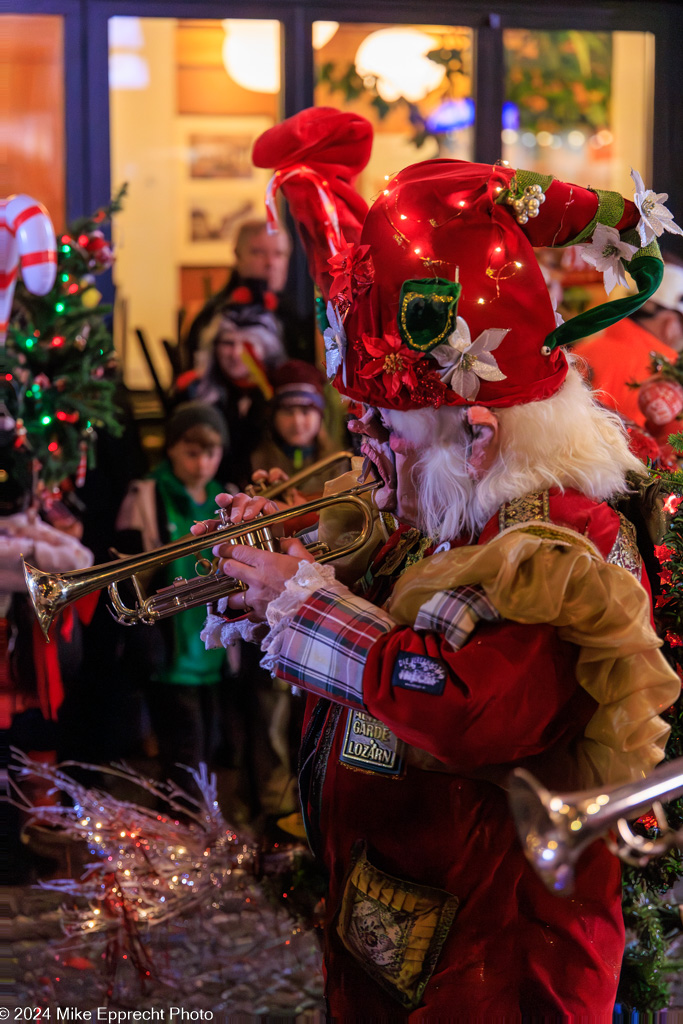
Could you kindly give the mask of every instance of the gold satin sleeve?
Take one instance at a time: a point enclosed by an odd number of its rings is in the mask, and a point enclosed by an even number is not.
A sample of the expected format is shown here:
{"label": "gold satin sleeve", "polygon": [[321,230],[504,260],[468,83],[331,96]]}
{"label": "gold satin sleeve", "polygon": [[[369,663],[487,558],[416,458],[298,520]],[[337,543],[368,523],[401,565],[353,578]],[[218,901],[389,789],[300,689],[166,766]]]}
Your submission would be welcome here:
{"label": "gold satin sleeve", "polygon": [[397,583],[385,609],[401,624],[412,625],[422,604],[436,592],[465,585],[480,585],[502,618],[521,623],[548,623],[557,628],[559,637],[579,647],[576,671],[578,682],[599,705],[575,748],[575,770],[571,774],[581,787],[621,783],[641,778],[661,761],[670,728],[658,715],[674,703],[680,692],[680,681],[660,652],[661,643],[650,623],[650,603],[646,591],[626,569],[606,563],[590,541],[568,529],[540,523],[509,528],[485,545],[464,547],[434,555],[407,570]]}

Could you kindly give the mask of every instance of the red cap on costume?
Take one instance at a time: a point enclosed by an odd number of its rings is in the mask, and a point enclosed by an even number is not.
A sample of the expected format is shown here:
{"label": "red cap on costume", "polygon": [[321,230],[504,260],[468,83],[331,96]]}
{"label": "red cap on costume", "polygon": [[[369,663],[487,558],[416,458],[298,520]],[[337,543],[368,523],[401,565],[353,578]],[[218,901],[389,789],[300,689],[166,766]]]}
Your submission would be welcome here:
{"label": "red cap on costume", "polygon": [[556,316],[532,246],[558,246],[589,240],[598,222],[623,231],[637,227],[640,215],[636,206],[616,193],[595,191],[508,167],[439,159],[413,164],[391,178],[370,209],[351,186],[370,156],[372,128],[364,118],[327,108],[307,110],[265,132],[256,142],[253,155],[256,166],[277,168],[273,186],[283,190],[307,250],[312,274],[328,305],[328,370],[336,370],[335,385],[346,396],[379,407],[401,409],[476,403],[494,407],[505,407],[550,397],[561,387],[567,372],[567,358],[551,338],[557,327]]}

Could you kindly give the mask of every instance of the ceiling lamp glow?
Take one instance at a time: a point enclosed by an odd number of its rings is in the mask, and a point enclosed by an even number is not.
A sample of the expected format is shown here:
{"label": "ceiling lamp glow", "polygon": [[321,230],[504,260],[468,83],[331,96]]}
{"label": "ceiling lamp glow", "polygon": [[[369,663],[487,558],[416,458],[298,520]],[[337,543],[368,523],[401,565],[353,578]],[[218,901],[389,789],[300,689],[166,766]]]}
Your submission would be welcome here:
{"label": "ceiling lamp glow", "polygon": [[227,72],[237,84],[250,91],[275,94],[280,91],[280,22],[275,20],[227,19],[222,22],[226,35],[222,50],[223,61]]}
{"label": "ceiling lamp glow", "polygon": [[335,21],[314,21],[312,27],[312,43],[315,50],[323,48],[333,37],[336,33],[339,27],[339,23]]}
{"label": "ceiling lamp glow", "polygon": [[445,67],[429,59],[425,54],[438,47],[438,41],[432,36],[413,28],[396,27],[372,32],[359,46],[355,59],[356,70],[362,78],[371,76],[377,79],[376,86],[379,95],[388,103],[403,97],[412,102],[418,102],[440,85],[446,73]]}
{"label": "ceiling lamp glow", "polygon": [[118,49],[135,50],[144,48],[144,41],[140,19],[132,16],[114,16],[108,20],[108,40],[110,49]]}
{"label": "ceiling lamp glow", "polygon": [[110,53],[108,65],[109,85],[110,90],[143,90],[149,86],[150,78],[148,62],[138,54],[124,52]]}

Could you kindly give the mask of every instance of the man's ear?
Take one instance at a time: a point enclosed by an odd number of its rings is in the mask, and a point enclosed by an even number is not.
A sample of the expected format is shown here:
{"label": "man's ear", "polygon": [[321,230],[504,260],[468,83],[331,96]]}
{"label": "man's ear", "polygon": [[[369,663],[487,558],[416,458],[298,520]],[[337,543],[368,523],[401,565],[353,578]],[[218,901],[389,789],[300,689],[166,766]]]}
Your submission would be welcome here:
{"label": "man's ear", "polygon": [[491,410],[482,406],[474,406],[467,409],[466,416],[466,424],[470,434],[471,440],[468,446],[467,469],[468,475],[475,480],[479,480],[491,466],[498,454],[500,446],[499,435],[499,421]]}

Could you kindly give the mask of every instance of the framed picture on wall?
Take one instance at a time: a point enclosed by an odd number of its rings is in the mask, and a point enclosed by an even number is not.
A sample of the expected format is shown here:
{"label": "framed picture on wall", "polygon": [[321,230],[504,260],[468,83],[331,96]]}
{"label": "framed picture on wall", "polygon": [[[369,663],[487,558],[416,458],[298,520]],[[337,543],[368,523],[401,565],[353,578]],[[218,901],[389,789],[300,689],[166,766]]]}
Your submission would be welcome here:
{"label": "framed picture on wall", "polygon": [[253,167],[251,160],[251,151],[255,139],[274,122],[267,116],[200,116],[180,115],[177,119],[177,162],[176,247],[176,263],[185,266],[226,266],[233,263],[235,238],[240,227],[245,221],[265,218],[265,191],[271,171]]}
{"label": "framed picture on wall", "polygon": [[254,140],[250,134],[239,134],[194,132],[189,135],[188,150],[190,176],[194,179],[223,180],[252,178],[255,170],[251,162],[251,148]]}

